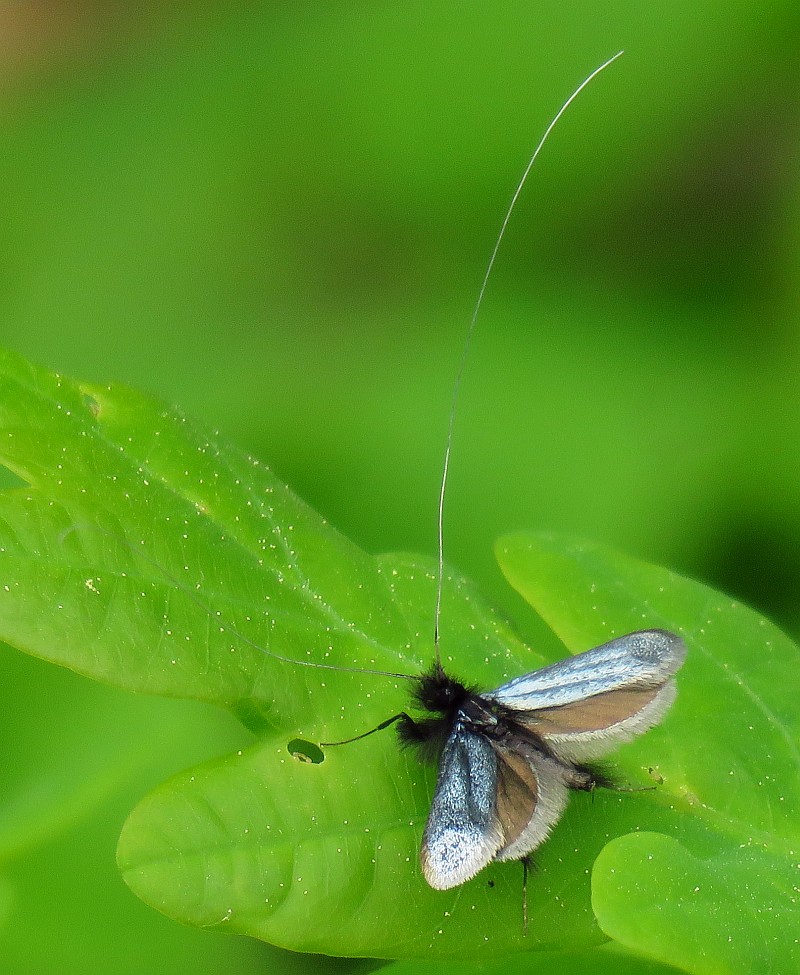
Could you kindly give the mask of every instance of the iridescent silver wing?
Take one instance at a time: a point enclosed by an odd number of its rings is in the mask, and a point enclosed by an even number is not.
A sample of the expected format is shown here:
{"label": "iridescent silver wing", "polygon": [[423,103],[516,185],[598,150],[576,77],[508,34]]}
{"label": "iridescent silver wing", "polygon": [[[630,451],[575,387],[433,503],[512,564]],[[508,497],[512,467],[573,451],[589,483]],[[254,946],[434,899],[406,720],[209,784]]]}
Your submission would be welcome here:
{"label": "iridescent silver wing", "polygon": [[436,889],[448,889],[469,880],[491,861],[519,858],[543,842],[563,812],[568,796],[568,770],[556,760],[537,750],[526,740],[512,737],[501,744],[466,728],[460,716],[455,723],[441,757],[437,784],[421,846],[421,864],[426,881]]}
{"label": "iridescent silver wing", "polygon": [[646,630],[625,635],[596,648],[517,678],[482,696],[515,712],[513,720],[544,740],[559,757],[579,763],[596,759],[652,727],[662,719],[675,697],[676,690],[673,678],[685,659],[686,646],[678,636],[663,630]]}
{"label": "iridescent silver wing", "polygon": [[429,884],[436,889],[447,889],[465,882],[491,861],[503,845],[504,837],[497,820],[495,806],[498,778],[498,759],[488,739],[467,729],[461,717],[457,716],[441,756],[437,783],[422,841],[421,860],[423,872]]}

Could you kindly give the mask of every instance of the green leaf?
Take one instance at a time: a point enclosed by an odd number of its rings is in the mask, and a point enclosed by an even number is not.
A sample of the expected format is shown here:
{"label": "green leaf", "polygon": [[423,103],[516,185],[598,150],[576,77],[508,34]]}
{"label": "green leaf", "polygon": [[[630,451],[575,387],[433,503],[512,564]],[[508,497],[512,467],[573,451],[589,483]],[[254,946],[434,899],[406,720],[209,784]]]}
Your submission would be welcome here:
{"label": "green leaf", "polygon": [[800,960],[797,933],[800,928],[800,910],[797,905],[800,868],[797,856],[775,843],[742,842],[739,846],[729,845],[721,852],[711,857],[696,856],[677,839],[659,834],[641,833],[615,839],[600,853],[593,872],[593,904],[602,928],[623,944],[652,958],[670,961],[687,972],[715,975],[719,972],[797,971]]}
{"label": "green leaf", "polygon": [[551,536],[514,535],[498,542],[498,556],[507,578],[536,609],[571,649],[579,649],[625,631],[648,626],[667,626],[682,634],[690,649],[679,678],[680,695],[665,723],[620,753],[626,769],[642,778],[651,765],[659,783],[652,800],[662,806],[662,816],[640,821],[635,828],[663,830],[619,837],[601,852],[592,877],[592,905],[604,932],[640,954],[699,973],[797,970],[800,954],[794,933],[800,926],[797,892],[800,887],[800,827],[796,813],[800,800],[800,714],[795,703],[800,653],[794,643],[761,616],[712,590],[660,569],[596,547]]}
{"label": "green leaf", "polygon": [[[188,588],[198,587],[222,618],[235,620],[279,653],[285,644],[305,646],[324,629],[347,654],[351,647],[380,646],[384,630],[391,625],[387,587],[370,560],[333,531],[256,462],[231,451],[177,413],[127,390],[89,387],[49,375],[5,354],[0,380],[2,459],[30,487],[3,495],[3,559],[24,567],[7,599],[6,637],[25,649],[129,689],[195,697],[241,708],[247,702],[286,718],[299,710],[303,678],[289,682],[278,698],[260,677],[266,655],[249,647],[236,646],[222,626],[214,624]],[[281,603],[281,628],[271,639],[269,604],[277,596]],[[239,619],[243,607],[255,607],[256,620]],[[14,608],[23,594],[25,615],[15,620]],[[40,608],[38,625],[31,627],[31,608]]]}

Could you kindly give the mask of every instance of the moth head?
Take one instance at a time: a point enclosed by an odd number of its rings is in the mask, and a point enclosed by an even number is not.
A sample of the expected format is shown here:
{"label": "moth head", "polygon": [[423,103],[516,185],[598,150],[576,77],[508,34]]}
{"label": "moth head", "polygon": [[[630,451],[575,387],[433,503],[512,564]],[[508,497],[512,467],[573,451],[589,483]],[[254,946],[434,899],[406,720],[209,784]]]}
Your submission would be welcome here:
{"label": "moth head", "polygon": [[470,691],[460,681],[447,675],[437,662],[428,671],[421,675],[412,693],[421,708],[427,711],[442,714],[449,714],[459,707],[469,695]]}

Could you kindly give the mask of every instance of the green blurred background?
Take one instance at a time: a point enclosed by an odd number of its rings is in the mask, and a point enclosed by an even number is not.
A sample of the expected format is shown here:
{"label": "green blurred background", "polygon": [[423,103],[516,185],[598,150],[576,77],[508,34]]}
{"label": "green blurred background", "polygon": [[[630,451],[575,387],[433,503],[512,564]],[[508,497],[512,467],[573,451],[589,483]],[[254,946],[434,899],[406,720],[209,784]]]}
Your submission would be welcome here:
{"label": "green blurred background", "polygon": [[[795,635],[800,631],[800,349],[797,338],[800,285],[800,7],[790,1],[655,0],[354,3],[150,2],[134,4],[85,2],[3,4],[0,20],[0,342],[47,366],[88,380],[126,382],[180,404],[264,460],[334,524],[370,552],[404,549],[434,554],[436,504],[451,387],[472,306],[506,205],[534,145],[562,101],[591,70],[621,47],[627,54],[586,92],[555,131],[519,204],[490,283],[462,390],[447,511],[446,555],[509,613],[526,617],[493,566],[492,541],[506,530],[550,528],[596,539],[710,582],[763,610]],[[164,776],[247,740],[236,724],[206,708],[135,698],[102,688],[8,650],[0,661],[4,796],[0,816],[0,971],[12,973],[307,971],[321,964],[219,934],[182,929],[139,904],[118,879],[112,857],[126,810]]]}

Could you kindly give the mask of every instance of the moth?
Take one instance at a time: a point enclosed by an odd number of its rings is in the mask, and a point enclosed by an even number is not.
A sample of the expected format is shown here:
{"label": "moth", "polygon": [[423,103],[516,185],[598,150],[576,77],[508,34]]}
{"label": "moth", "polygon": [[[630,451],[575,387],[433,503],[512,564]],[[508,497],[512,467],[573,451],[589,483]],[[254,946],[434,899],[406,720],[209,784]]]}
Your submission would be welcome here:
{"label": "moth", "polygon": [[674,679],[686,656],[685,643],[676,635],[660,628],[629,633],[593,649],[516,678],[490,692],[481,692],[444,673],[439,650],[439,630],[443,577],[443,513],[458,394],[471,338],[490,274],[512,212],[533,165],[554,126],[584,87],[621,55],[620,51],[589,75],[563,104],[535,148],[508,208],[487,267],[471,319],[453,391],[438,506],[438,565],[434,633],[435,663],[421,678],[402,674],[385,675],[413,680],[412,695],[427,716],[418,720],[401,711],[364,734],[322,747],[353,742],[396,723],[401,742],[418,745],[439,758],[438,777],[420,849],[421,871],[432,888],[443,891],[467,882],[492,861],[522,860],[527,871],[528,856],[545,841],[565,809],[570,790],[588,791],[611,783],[590,764],[660,722],[677,694]]}
{"label": "moth", "polygon": [[565,809],[570,789],[588,791],[607,782],[587,765],[660,722],[677,694],[673,678],[685,659],[686,647],[681,638],[669,632],[656,629],[627,634],[593,649],[516,678],[490,692],[481,693],[448,676],[438,662],[417,681],[413,693],[418,703],[430,716],[416,721],[404,712],[383,723],[382,727],[397,721],[400,740],[440,752],[438,778],[422,840],[420,856],[422,871],[431,888],[445,890],[465,883],[491,862],[523,859],[543,843]]}

